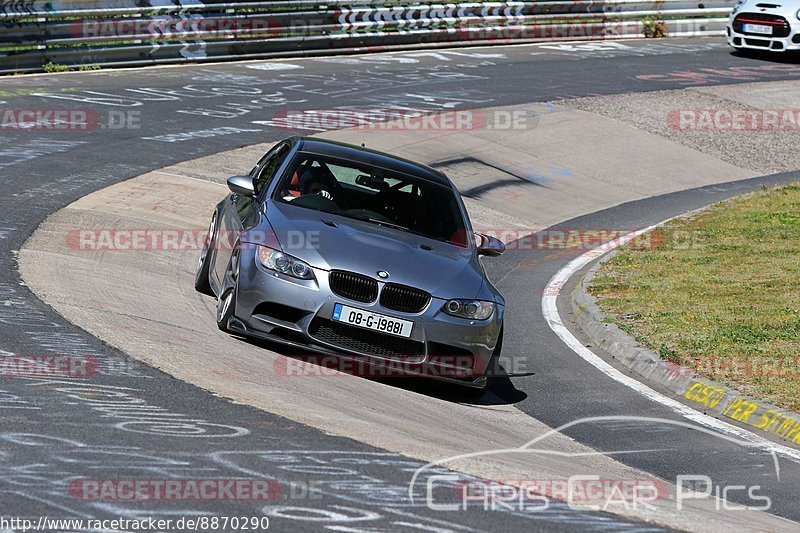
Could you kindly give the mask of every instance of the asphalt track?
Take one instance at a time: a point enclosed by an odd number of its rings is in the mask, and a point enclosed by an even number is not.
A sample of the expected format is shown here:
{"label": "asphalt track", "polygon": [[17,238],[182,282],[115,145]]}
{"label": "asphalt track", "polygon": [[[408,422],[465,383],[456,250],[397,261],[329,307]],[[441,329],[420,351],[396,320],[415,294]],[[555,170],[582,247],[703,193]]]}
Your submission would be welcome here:
{"label": "asphalt track", "polygon": [[[463,50],[415,55],[413,61],[356,58],[289,61],[303,67],[288,80],[238,64],[11,78],[0,81],[2,106],[12,108],[83,108],[134,111],[141,128],[105,128],[92,132],[3,132],[0,159],[4,180],[0,290],[7,301],[0,309],[0,350],[18,354],[94,354],[101,362],[101,376],[87,384],[29,379],[4,379],[0,402],[4,412],[1,509],[16,516],[149,516],[155,510],[180,516],[213,512],[221,515],[254,514],[256,507],[240,502],[193,505],[148,502],[137,505],[77,500],[68,494],[69,482],[91,470],[93,478],[118,477],[122,469],[132,478],[259,475],[299,485],[329,475],[319,499],[292,498],[292,508],[273,512],[273,526],[316,529],[323,525],[418,527],[467,527],[476,529],[567,528],[619,529],[640,526],[609,515],[553,509],[553,513],[466,513],[446,519],[403,500],[408,480],[418,462],[318,431],[248,407],[232,404],[135,362],[69,324],[21,286],[13,255],[48,214],[91,192],[127,178],[186,159],[286,136],[287,131],[250,121],[268,119],[281,107],[377,106],[388,101],[433,107],[472,108],[602,94],[800,77],[799,66],[733,57],[717,41],[693,40],[654,52],[646,43],[628,43],[635,51],[590,46],[578,52],[526,47]],[[675,418],[667,412],[611,382],[598,381],[591,368],[576,361],[537,315],[538,300],[510,299],[508,328],[527,332],[506,346],[506,356],[534,359],[533,375],[516,375],[495,390],[495,396],[553,427],[587,416],[615,413]],[[798,466],[782,461],[780,482],[765,471],[765,458],[710,437],[656,426],[608,428],[589,423],[565,431],[576,440],[602,451],[661,448],[662,453],[637,455],[620,460],[669,480],[695,464],[716,482],[750,485],[759,478],[773,499],[773,513],[798,520]],[[739,183],[631,203],[565,223],[567,228],[638,228],[759,185]],[[540,294],[550,277],[570,256],[546,257],[534,250],[527,254],[510,254],[486,266],[504,294]],[[91,408],[97,398],[123,392],[171,416],[172,429],[139,414],[132,425],[119,426],[125,419]],[[257,107],[242,105],[252,100],[246,88],[258,83],[271,90]],[[534,277],[516,266],[537,264]],[[792,178],[783,176],[764,180],[771,183]]]}

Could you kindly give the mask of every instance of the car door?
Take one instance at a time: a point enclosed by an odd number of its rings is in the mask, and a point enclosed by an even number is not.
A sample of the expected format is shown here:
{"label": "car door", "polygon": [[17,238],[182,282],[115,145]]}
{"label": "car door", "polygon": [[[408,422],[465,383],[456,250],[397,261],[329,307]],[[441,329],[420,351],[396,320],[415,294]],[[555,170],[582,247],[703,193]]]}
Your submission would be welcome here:
{"label": "car door", "polygon": [[[232,253],[243,230],[257,225],[260,220],[260,197],[269,185],[280,165],[285,158],[289,151],[289,144],[283,141],[271,149],[250,172],[256,193],[255,197],[248,197],[232,193],[224,200],[219,216],[217,242],[213,270],[216,286],[220,288],[224,286],[224,281]],[[216,290],[217,294],[221,294],[221,290]]]}

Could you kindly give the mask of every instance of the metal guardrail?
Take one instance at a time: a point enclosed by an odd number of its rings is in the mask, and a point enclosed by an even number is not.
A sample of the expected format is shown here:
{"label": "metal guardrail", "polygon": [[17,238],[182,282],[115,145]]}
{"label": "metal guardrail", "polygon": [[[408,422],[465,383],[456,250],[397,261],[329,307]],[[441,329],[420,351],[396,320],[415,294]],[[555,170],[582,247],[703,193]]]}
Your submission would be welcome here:
{"label": "metal guardrail", "polygon": [[168,3],[163,0],[0,0],[0,71],[26,72],[41,71],[48,62],[75,68],[88,65],[129,66],[190,61],[290,57],[308,53],[325,54],[445,46],[542,41],[642,37],[645,17],[661,22],[669,35],[708,35],[723,32],[726,18],[732,7],[733,0],[590,0],[522,2],[468,2],[441,4],[386,0],[270,1],[174,0]]}

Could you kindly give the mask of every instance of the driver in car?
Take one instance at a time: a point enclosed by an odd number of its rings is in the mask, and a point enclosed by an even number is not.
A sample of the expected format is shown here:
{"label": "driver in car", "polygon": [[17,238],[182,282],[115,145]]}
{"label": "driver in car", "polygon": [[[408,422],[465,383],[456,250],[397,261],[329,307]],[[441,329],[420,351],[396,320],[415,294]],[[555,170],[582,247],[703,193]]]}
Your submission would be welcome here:
{"label": "driver in car", "polygon": [[335,179],[323,168],[318,166],[304,165],[295,172],[289,184],[289,188],[282,193],[283,200],[290,201],[300,196],[311,194],[318,194],[324,198],[333,201],[336,188]]}

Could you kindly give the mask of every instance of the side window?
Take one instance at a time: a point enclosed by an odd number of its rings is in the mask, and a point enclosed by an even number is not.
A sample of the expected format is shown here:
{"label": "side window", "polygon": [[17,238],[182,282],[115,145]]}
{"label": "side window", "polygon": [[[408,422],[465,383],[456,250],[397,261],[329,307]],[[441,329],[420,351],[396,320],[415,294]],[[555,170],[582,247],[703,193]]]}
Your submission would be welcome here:
{"label": "side window", "polygon": [[288,144],[281,144],[272,150],[266,155],[255,169],[254,182],[254,186],[256,194],[260,194],[267,189],[270,183],[284,159],[289,150]]}

